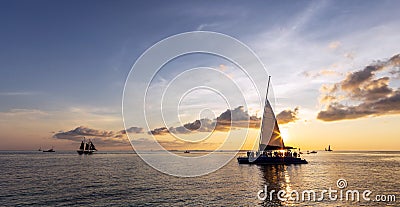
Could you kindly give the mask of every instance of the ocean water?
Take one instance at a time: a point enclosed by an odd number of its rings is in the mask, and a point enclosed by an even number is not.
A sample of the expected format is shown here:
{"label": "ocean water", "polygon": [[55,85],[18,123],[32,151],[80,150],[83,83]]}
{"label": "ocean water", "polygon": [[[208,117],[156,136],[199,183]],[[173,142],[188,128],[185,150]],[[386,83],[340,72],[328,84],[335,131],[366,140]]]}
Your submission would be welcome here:
{"label": "ocean water", "polygon": [[[158,172],[147,165],[135,153],[109,152],[101,152],[91,155],[79,155],[74,152],[58,152],[54,153],[32,152],[21,152],[1,151],[0,156],[0,206],[23,206],[27,205],[42,206],[217,206],[400,206],[400,152],[322,152],[302,156],[310,162],[306,165],[271,166],[239,165],[235,159],[222,168],[210,174],[201,177],[187,178],[175,177]],[[308,190],[316,191],[316,200],[321,196],[321,190],[337,190],[338,197],[341,190],[357,190],[361,194],[367,190],[371,190],[370,201],[362,200],[358,201],[342,199],[330,200],[328,194],[324,194],[324,200],[320,201],[301,200],[301,192]],[[296,191],[300,193],[299,200],[279,200],[276,194],[272,194],[272,200],[269,196],[272,190],[286,192],[286,198],[288,193]],[[376,202],[376,195],[388,199],[391,195],[395,196],[396,201]],[[348,186],[342,189],[337,186],[338,179],[345,179]],[[260,192],[267,186],[268,197],[263,201],[264,192]],[[295,194],[290,198],[295,198]]]}

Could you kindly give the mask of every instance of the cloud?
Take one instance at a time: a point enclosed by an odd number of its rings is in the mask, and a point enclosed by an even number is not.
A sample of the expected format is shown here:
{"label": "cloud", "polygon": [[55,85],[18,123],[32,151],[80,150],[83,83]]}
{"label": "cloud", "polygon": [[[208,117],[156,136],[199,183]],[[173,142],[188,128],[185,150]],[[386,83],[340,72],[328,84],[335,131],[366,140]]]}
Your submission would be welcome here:
{"label": "cloud", "polygon": [[276,117],[278,121],[278,124],[286,124],[292,122],[294,122],[300,118],[298,118],[298,114],[299,108],[297,107],[293,110],[285,110],[279,113]]}
{"label": "cloud", "polygon": [[204,24],[200,24],[196,29],[197,31],[201,31],[205,29],[206,28],[210,28],[218,26],[220,24],[214,23],[209,23],[211,24],[206,23]]}
{"label": "cloud", "polygon": [[338,41],[334,41],[329,43],[328,48],[332,49],[336,49],[341,46],[341,43]]}
{"label": "cloud", "polygon": [[[228,109],[219,115],[215,120],[205,119],[196,120],[192,122],[187,123],[182,126],[168,128],[164,127],[156,128],[148,132],[148,134],[159,135],[165,135],[170,133],[179,134],[186,134],[198,132],[228,131],[232,129],[245,128],[258,128],[261,122],[261,118],[254,116],[249,115],[243,106],[240,106],[232,110]],[[280,124],[284,124],[298,120],[298,106],[293,110],[285,110],[279,113],[276,118]]]}
{"label": "cloud", "polygon": [[228,69],[227,66],[223,65],[225,64],[220,64],[219,67],[220,70],[225,71]]}
{"label": "cloud", "polygon": [[400,79],[400,67],[396,67],[392,68],[389,72],[392,76],[393,74],[393,78],[398,79]]}
{"label": "cloud", "polygon": [[113,136],[114,134],[114,132],[112,131],[100,130],[92,129],[87,127],[81,126],[80,126],[76,128],[67,132],[62,133],[65,135],[80,136],[89,136],[106,137]]}
{"label": "cloud", "polygon": [[301,73],[302,75],[308,78],[315,78],[323,76],[342,76],[343,74],[339,72],[334,70],[324,69],[325,70],[321,70],[316,72],[309,71],[305,71]]}
{"label": "cloud", "polygon": [[233,110],[228,109],[224,112],[218,117],[217,116],[217,120],[222,121],[231,121],[231,120],[235,121],[239,121],[248,120],[250,117],[247,111],[245,111],[243,106],[239,106]]}
{"label": "cloud", "polygon": [[126,134],[126,132],[131,133],[137,134],[142,133],[144,132],[143,128],[139,127],[131,127],[126,130],[121,130],[120,133],[122,134]]}
{"label": "cloud", "polygon": [[[377,116],[391,114],[396,114],[400,113],[400,88],[391,88],[389,84],[391,79],[395,78],[396,74],[392,72],[400,67],[400,54],[398,54],[385,61],[378,61],[365,67],[364,69],[347,74],[344,80],[331,86],[324,86],[320,89],[323,94],[320,103],[327,104],[325,110],[319,111],[317,118],[324,121],[334,121],[348,119],[354,119],[369,116]],[[377,77],[377,72],[386,72],[384,71],[389,70],[388,76]],[[352,105],[346,105],[342,102],[353,103]]]}
{"label": "cloud", "polygon": [[156,128],[148,132],[149,134],[158,135],[163,135],[168,134],[170,133],[168,129],[169,128],[163,127],[159,127],[161,128]]}
{"label": "cloud", "polygon": [[112,131],[94,129],[84,126],[80,126],[73,129],[65,132],[61,131],[53,135],[53,138],[59,139],[63,139],[80,142],[84,137],[94,140],[96,144],[108,146],[115,146],[128,145],[129,143],[127,137],[125,136],[126,132],[131,133],[139,133],[143,132],[143,129],[139,127],[132,127],[126,130],[121,130],[116,132]]}
{"label": "cloud", "polygon": [[182,134],[186,134],[196,132],[203,132],[224,131],[228,131],[232,129],[239,128],[255,128],[259,127],[261,119],[254,116],[250,116],[243,106],[240,106],[232,110],[228,109],[219,115],[215,120],[207,119],[202,119],[187,123],[182,126],[166,128],[167,127],[162,127],[154,129],[148,132],[149,134],[158,135],[164,135],[170,133]]}
{"label": "cloud", "polygon": [[232,125],[232,127],[243,128],[256,128],[260,126],[261,118],[259,118],[255,116],[250,116],[243,106],[239,106],[233,110],[227,109],[225,112],[221,113],[219,117],[217,117],[217,130],[224,131],[225,131],[229,130]]}
{"label": "cloud", "polygon": [[37,95],[41,94],[39,92],[27,91],[11,91],[7,92],[0,92],[0,96],[26,96]]}
{"label": "cloud", "polygon": [[0,118],[1,116],[10,117],[15,117],[22,116],[26,118],[27,119],[32,119],[34,115],[35,116],[46,116],[50,115],[50,114],[44,111],[43,111],[36,109],[11,109],[11,110],[4,112],[0,112]]}
{"label": "cloud", "polygon": [[324,121],[334,121],[348,119],[354,119],[368,116],[373,115],[378,116],[382,115],[395,114],[400,114],[400,90],[397,90],[394,94],[389,97],[380,99],[376,101],[363,103],[355,106],[346,106],[338,103],[334,103],[330,104],[326,110],[319,112],[317,118]]}
{"label": "cloud", "polygon": [[[201,132],[211,132],[215,130],[217,125],[213,120],[207,119],[199,119],[201,120],[196,120],[193,122],[185,124],[182,126],[176,127],[172,127],[168,130],[173,133],[184,134],[190,133],[194,131]],[[221,131],[222,131],[222,129],[218,129]]]}
{"label": "cloud", "polygon": [[349,53],[345,53],[344,56],[346,58],[351,59],[349,60],[354,60],[355,56],[354,52],[347,52]]}
{"label": "cloud", "polygon": [[378,61],[375,63],[367,66],[362,70],[361,70],[348,74],[345,80],[343,80],[340,84],[342,89],[344,90],[351,91],[357,89],[359,89],[365,83],[369,82],[374,76],[376,72],[389,68],[399,67],[400,65],[400,54],[398,54],[386,61]]}

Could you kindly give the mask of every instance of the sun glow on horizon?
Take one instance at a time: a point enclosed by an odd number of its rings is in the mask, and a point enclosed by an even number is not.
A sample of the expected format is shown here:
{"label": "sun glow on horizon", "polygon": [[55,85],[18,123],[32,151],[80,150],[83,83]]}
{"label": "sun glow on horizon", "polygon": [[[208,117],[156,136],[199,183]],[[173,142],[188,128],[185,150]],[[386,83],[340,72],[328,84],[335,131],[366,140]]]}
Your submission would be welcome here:
{"label": "sun glow on horizon", "polygon": [[280,134],[284,141],[285,142],[290,141],[290,134],[288,128],[281,128],[280,130]]}

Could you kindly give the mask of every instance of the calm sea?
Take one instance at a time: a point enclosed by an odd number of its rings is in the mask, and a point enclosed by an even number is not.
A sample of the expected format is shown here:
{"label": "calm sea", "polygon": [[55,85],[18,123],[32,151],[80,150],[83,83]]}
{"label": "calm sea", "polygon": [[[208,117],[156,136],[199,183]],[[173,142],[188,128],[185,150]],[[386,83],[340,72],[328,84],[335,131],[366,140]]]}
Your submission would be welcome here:
{"label": "calm sea", "polygon": [[[272,166],[238,165],[236,159],[215,172],[204,176],[192,178],[180,178],[163,174],[146,165],[136,154],[116,152],[101,152],[92,155],[80,156],[73,152],[58,152],[54,153],[32,152],[16,152],[2,151],[0,155],[0,206],[22,206],[26,205],[45,206],[161,206],[319,206],[400,206],[400,152],[322,152],[302,156],[310,162],[306,165]],[[376,195],[390,199],[391,195],[396,195],[396,201],[385,202],[369,201],[364,201],[361,194],[360,202],[344,199],[330,200],[326,192],[323,201],[315,201],[301,200],[301,195],[304,191],[311,190],[316,192],[317,200],[321,195],[322,190],[341,190],[337,185],[338,178],[346,180],[347,186],[341,191],[350,190],[358,190],[360,194],[369,189],[372,193],[368,196],[372,200],[376,200]],[[272,200],[268,197],[264,200],[260,200],[257,195],[266,185],[269,196],[273,189],[276,193],[281,190],[287,194],[294,191],[300,192],[299,200],[283,201],[277,198],[276,194],[272,193]],[[295,192],[291,198],[296,198]],[[263,198],[263,191],[259,196]]]}

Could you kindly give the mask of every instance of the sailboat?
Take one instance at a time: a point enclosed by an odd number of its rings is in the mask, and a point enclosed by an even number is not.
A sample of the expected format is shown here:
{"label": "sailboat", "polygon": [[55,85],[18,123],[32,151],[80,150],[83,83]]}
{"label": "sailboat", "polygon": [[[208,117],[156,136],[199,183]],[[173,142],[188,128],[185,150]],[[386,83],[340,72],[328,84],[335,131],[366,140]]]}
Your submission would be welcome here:
{"label": "sailboat", "polygon": [[331,145],[328,145],[328,149],[325,148],[325,151],[333,151],[330,146]]}
{"label": "sailboat", "polygon": [[79,155],[86,154],[91,154],[96,151],[97,151],[97,150],[94,145],[90,139],[89,140],[87,143],[84,136],[84,140],[81,143],[79,149],[78,148],[77,152]]}
{"label": "sailboat", "polygon": [[297,149],[289,146],[285,146],[276,118],[271,105],[268,99],[268,91],[270,83],[270,75],[269,77],[265,103],[261,126],[261,133],[260,133],[258,150],[254,152],[255,151],[248,151],[246,157],[238,157],[237,159],[239,164],[258,164],[262,165],[275,164],[307,164],[308,162],[304,159],[300,158],[300,154],[293,150]]}

